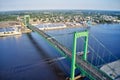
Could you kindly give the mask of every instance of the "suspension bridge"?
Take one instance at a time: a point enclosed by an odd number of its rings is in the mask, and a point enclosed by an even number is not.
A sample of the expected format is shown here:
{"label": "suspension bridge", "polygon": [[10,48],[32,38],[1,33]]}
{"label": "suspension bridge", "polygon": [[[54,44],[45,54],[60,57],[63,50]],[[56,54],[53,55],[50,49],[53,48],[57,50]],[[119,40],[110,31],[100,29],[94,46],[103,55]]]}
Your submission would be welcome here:
{"label": "suspension bridge", "polygon": [[[101,50],[103,51],[100,57],[99,53],[98,55],[99,49],[96,51],[92,48],[95,47],[96,47],[96,46],[93,46],[89,45],[88,43],[88,39],[89,33],[87,29],[85,29],[79,32],[75,32],[67,33],[67,34],[72,35],[73,35],[73,46],[72,51],[69,49],[64,46],[66,45],[64,45],[54,38],[56,36],[64,36],[65,34],[55,35],[54,36],[50,35],[43,31],[38,29],[37,27],[33,26],[30,24],[29,23],[30,16],[28,15],[26,15],[24,19],[25,23],[24,21],[25,26],[26,26],[31,30],[38,33],[39,35],[43,36],[46,41],[47,41],[54,47],[59,51],[60,51],[63,56],[67,56],[71,62],[71,73],[70,80],[74,80],[75,78],[75,71],[77,67],[80,71],[82,76],[87,76],[89,79],[94,80],[112,80],[111,76],[108,75],[99,69],[99,67],[102,66],[98,64],[104,64],[107,62],[101,57],[104,57],[105,56],[104,53],[109,53],[109,59],[107,60],[110,60],[110,57],[113,57],[117,59],[118,58],[114,56],[97,38],[94,37],[96,36],[91,35],[94,40],[95,40],[94,43],[95,45],[95,42],[99,43],[99,45],[97,45],[97,47],[104,48]],[[78,41],[80,37],[82,42],[83,40],[83,54],[79,56],[77,54],[76,56],[77,46],[77,39]],[[87,55],[88,51],[89,52],[88,50],[89,48],[91,57],[88,60],[87,58],[88,53]],[[96,60],[94,60],[94,57],[96,57]],[[65,57],[61,58],[59,59],[65,59],[63,58]],[[97,63],[97,64],[93,64],[93,63]],[[109,64],[108,67],[110,67]]]}

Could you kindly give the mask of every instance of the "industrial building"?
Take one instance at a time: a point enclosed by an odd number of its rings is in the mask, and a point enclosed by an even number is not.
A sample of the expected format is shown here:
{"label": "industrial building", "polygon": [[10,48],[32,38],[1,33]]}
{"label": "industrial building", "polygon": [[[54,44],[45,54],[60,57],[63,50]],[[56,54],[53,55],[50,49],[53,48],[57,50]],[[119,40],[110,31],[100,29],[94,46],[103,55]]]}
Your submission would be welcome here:
{"label": "industrial building", "polygon": [[55,23],[57,24],[53,23],[48,23],[44,24],[40,24],[35,26],[41,30],[46,30],[57,29],[66,28],[66,25],[65,24]]}

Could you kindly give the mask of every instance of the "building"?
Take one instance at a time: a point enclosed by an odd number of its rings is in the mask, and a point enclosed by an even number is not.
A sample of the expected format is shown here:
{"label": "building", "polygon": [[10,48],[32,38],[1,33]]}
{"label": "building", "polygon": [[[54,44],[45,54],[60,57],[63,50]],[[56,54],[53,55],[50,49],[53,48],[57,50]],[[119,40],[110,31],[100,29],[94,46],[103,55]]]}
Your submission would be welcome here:
{"label": "building", "polygon": [[66,25],[65,24],[55,23],[48,23],[44,24],[40,24],[35,26],[41,30],[46,30],[57,29],[66,28]]}
{"label": "building", "polygon": [[8,27],[4,28],[0,28],[0,37],[12,35],[16,35],[21,34],[21,29],[18,27]]}

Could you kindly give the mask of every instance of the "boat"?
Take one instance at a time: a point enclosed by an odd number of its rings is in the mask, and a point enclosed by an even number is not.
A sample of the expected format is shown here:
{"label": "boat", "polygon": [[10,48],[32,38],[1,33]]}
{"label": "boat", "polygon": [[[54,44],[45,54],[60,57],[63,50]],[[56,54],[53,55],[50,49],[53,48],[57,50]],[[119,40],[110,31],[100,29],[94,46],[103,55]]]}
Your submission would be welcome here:
{"label": "boat", "polygon": [[[81,52],[77,52],[78,57],[79,56],[82,56],[84,53],[82,50]],[[91,52],[89,51],[88,51],[87,54]]]}

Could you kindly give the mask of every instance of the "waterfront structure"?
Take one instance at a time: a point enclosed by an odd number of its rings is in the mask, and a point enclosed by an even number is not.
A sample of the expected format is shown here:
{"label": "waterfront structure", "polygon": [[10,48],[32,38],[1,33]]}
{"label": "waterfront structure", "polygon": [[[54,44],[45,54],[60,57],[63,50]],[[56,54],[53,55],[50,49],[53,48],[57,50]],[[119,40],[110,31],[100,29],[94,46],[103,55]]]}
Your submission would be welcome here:
{"label": "waterfront structure", "polygon": [[21,29],[18,27],[11,27],[7,28],[0,28],[0,37],[13,35],[20,35],[21,33]]}
{"label": "waterfront structure", "polygon": [[66,25],[64,24],[57,23],[55,24],[51,23],[47,23],[45,24],[40,24],[36,26],[38,29],[42,30],[46,30],[57,29],[66,28]]}

